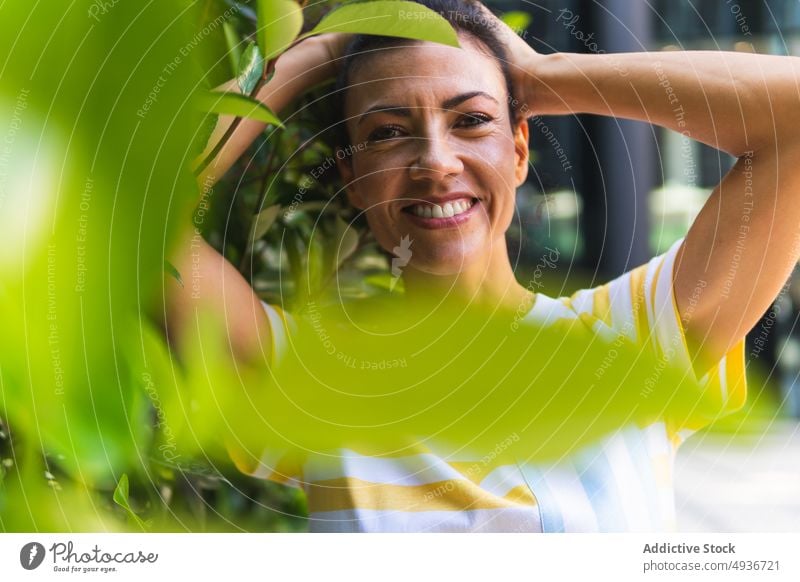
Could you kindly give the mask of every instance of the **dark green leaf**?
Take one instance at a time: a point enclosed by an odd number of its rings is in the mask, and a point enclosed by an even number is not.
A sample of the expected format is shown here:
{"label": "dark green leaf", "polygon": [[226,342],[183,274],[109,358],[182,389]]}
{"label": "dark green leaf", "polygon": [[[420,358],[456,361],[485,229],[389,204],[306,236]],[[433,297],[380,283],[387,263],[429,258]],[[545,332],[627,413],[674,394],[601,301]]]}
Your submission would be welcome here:
{"label": "dark green leaf", "polygon": [[238,77],[237,80],[239,88],[243,94],[250,94],[263,73],[265,64],[257,44],[251,42],[242,55],[239,61],[237,72]]}
{"label": "dark green leaf", "polygon": [[184,285],[180,272],[177,269],[173,264],[166,260],[164,261],[165,271],[168,273],[177,281],[183,289]]}
{"label": "dark green leaf", "polygon": [[253,219],[250,235],[250,247],[252,250],[252,245],[266,234],[277,218],[281,209],[277,204],[264,209]]}
{"label": "dark green leaf", "polygon": [[260,121],[283,128],[283,124],[273,112],[260,102],[242,94],[227,92],[228,93],[210,92],[199,96],[197,102],[201,109],[208,112],[239,117],[244,117]]}

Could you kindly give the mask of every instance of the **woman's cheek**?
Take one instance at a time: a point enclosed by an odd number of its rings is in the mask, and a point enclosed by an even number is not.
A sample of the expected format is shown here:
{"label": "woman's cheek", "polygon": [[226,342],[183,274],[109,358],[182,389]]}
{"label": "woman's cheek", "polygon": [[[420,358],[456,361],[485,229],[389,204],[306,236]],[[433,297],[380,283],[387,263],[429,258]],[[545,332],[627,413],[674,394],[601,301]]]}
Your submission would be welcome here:
{"label": "woman's cheek", "polygon": [[502,142],[494,147],[488,147],[484,153],[482,174],[486,177],[484,183],[489,195],[489,202],[491,206],[489,210],[492,229],[498,234],[504,234],[511,225],[515,210],[516,186],[513,180],[515,173],[515,150],[508,136],[504,136]]}

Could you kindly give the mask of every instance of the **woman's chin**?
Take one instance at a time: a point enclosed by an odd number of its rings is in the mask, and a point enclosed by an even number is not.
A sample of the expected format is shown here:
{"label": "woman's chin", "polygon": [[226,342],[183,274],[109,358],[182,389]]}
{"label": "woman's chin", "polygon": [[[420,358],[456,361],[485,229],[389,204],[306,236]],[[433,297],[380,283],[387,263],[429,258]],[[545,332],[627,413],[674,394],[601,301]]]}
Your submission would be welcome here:
{"label": "woman's chin", "polygon": [[426,274],[436,276],[453,276],[475,267],[476,260],[480,256],[476,250],[459,249],[458,251],[452,252],[438,252],[425,256],[420,256],[421,253],[417,253],[411,260],[410,265],[413,269]]}

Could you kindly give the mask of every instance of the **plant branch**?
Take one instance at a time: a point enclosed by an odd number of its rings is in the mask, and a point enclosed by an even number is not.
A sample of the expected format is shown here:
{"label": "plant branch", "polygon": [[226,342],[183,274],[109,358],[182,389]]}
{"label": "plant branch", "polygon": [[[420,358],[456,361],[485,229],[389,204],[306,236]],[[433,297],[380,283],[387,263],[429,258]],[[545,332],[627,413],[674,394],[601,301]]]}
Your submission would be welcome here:
{"label": "plant branch", "polygon": [[[199,176],[212,162],[219,154],[225,146],[241,123],[243,118],[237,116],[221,138],[194,171],[195,177]],[[248,96],[253,99],[256,99],[259,92],[267,82],[275,67],[276,58],[269,61],[265,67],[264,72]]]}

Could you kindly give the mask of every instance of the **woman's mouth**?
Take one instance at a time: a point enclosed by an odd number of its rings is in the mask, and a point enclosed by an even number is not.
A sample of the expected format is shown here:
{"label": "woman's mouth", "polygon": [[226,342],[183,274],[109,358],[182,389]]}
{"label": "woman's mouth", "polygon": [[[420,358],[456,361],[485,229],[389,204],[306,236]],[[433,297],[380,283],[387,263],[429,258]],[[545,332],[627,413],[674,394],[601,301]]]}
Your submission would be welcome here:
{"label": "woman's mouth", "polygon": [[415,222],[427,228],[445,228],[460,225],[471,217],[479,203],[478,198],[464,197],[446,201],[440,204],[425,202],[411,205],[403,208],[403,212],[410,214]]}

